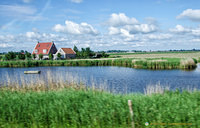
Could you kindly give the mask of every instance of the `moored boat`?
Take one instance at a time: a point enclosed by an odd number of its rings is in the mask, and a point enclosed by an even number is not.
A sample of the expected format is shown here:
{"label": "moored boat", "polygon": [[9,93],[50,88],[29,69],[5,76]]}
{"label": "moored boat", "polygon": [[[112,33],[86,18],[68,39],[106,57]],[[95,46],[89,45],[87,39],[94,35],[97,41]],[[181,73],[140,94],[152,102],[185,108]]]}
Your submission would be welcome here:
{"label": "moored boat", "polygon": [[40,74],[41,71],[24,71],[24,74]]}

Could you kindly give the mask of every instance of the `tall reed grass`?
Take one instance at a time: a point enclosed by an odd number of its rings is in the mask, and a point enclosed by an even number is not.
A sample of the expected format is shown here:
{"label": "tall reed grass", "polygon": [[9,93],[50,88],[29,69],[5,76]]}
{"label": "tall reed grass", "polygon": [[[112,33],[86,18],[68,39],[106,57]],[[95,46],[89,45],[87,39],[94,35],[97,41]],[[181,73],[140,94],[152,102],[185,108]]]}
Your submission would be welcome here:
{"label": "tall reed grass", "polygon": [[[200,109],[199,102],[200,92],[195,90],[191,91],[169,91],[167,87],[162,87],[159,83],[155,86],[151,85],[144,90],[146,95],[140,94],[116,94],[107,92],[101,88],[97,88],[94,86],[86,87],[85,85],[74,82],[77,80],[68,81],[64,81],[61,77],[55,81],[53,80],[50,71],[47,74],[47,80],[34,77],[32,80],[26,81],[22,75],[20,82],[13,83],[8,79],[7,83],[0,87],[0,127],[4,128],[23,127],[81,127],[85,128],[102,127],[131,127],[131,119],[127,103],[128,99],[133,101],[134,120],[136,127],[145,128],[145,122],[149,122],[152,128],[162,127],[183,128],[195,128],[199,127],[200,121]],[[187,125],[170,125],[173,123],[185,124]],[[73,75],[72,77],[69,79],[73,79]],[[161,124],[165,123],[165,125]]]}
{"label": "tall reed grass", "polygon": [[192,69],[196,68],[197,60],[195,59],[189,58],[191,59],[185,59],[181,60],[180,64],[181,68],[186,69]]}
{"label": "tall reed grass", "polygon": [[134,120],[137,128],[145,128],[145,122],[149,122],[151,128],[156,128],[160,127],[181,128],[198,128],[200,125],[200,109],[199,102],[200,92],[198,91],[191,92],[183,91],[182,93],[178,90],[174,92],[170,91],[163,91],[163,88],[160,88],[158,84],[152,92],[152,86],[149,91],[147,87],[147,93],[151,95],[135,94],[123,95],[115,94],[84,87],[86,86],[63,84],[57,84],[53,83],[49,87],[44,84],[32,86],[22,86],[18,87],[14,86],[0,87],[0,127],[4,128],[23,127],[76,127],[90,128],[111,127],[131,127],[131,119],[127,103],[128,99],[133,101]]}
{"label": "tall reed grass", "polygon": [[148,86],[144,89],[144,93],[145,95],[160,94],[164,94],[165,92],[170,90],[170,87],[168,85],[162,86],[161,87],[160,82],[159,82],[154,85],[146,85]]}
{"label": "tall reed grass", "polygon": [[42,60],[38,61],[34,60],[20,61],[4,61],[0,62],[0,67],[25,67],[44,66],[120,66],[137,68],[148,69],[194,69],[196,68],[196,64],[194,60],[195,59],[191,59],[185,60],[187,59],[173,58],[164,58],[144,59],[128,59],[122,58],[124,59],[111,59],[105,60],[107,59],[101,60],[91,60],[93,59],[87,60],[54,60],[56,61],[50,60]]}

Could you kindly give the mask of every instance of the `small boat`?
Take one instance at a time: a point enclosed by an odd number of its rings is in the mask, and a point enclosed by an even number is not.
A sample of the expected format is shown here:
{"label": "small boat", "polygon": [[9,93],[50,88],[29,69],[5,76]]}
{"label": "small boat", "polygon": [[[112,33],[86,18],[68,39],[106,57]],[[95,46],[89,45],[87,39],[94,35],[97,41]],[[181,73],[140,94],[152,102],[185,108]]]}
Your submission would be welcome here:
{"label": "small boat", "polygon": [[24,71],[24,74],[40,74],[41,71]]}

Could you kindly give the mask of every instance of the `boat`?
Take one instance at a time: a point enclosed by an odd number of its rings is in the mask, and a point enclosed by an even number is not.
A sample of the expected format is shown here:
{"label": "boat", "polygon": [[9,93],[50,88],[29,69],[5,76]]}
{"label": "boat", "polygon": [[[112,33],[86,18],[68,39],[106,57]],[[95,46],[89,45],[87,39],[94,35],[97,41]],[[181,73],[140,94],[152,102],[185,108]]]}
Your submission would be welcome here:
{"label": "boat", "polygon": [[40,74],[42,72],[40,71],[24,71],[24,74]]}

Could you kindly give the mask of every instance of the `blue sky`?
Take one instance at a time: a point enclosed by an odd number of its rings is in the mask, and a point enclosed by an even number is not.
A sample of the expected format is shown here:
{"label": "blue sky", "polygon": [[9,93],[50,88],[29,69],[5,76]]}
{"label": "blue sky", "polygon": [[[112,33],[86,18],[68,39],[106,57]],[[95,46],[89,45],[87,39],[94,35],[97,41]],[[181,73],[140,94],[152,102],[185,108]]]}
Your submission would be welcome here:
{"label": "blue sky", "polygon": [[0,52],[25,50],[32,51],[37,42],[37,41],[44,42],[54,41],[57,47],[57,48],[78,46],[79,48],[84,47],[90,47],[94,50],[109,50],[113,49],[128,50],[158,50],[181,49],[194,49],[192,48],[200,49],[200,7],[199,9],[200,1],[198,0],[8,0],[4,1],[0,1]]}

